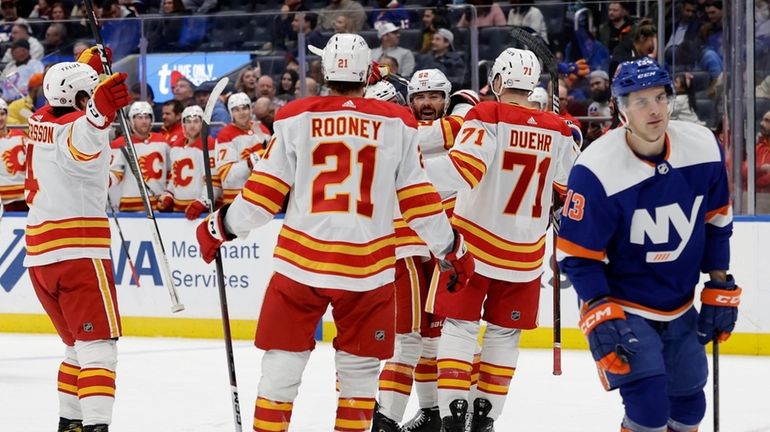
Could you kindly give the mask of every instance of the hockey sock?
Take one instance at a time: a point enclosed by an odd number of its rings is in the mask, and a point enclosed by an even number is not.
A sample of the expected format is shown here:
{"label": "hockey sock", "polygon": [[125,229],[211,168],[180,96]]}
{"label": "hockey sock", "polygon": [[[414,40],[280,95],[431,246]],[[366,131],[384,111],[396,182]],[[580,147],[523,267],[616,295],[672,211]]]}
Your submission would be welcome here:
{"label": "hockey sock", "polygon": [[379,412],[393,421],[399,422],[402,420],[411,391],[414,371],[422,349],[422,341],[419,333],[396,334],[394,356],[385,365],[379,377]]}
{"label": "hockey sock", "polygon": [[437,368],[436,357],[439,341],[439,337],[434,338],[422,338],[422,354],[415,369],[414,378],[414,385],[417,395],[420,409],[438,407],[437,383]]}
{"label": "hockey sock", "polygon": [[78,396],[83,416],[83,426],[102,424],[110,425],[115,397],[115,373],[117,362],[117,353],[116,340],[96,340],[94,341],[76,341],[74,349],[81,368],[77,379]]}
{"label": "hockey sock", "polygon": [[676,432],[694,432],[698,430],[698,426],[705,415],[706,407],[705,393],[701,390],[693,395],[670,397],[670,401],[671,411],[668,423],[669,430]]}
{"label": "hockey sock", "polygon": [[625,408],[625,417],[623,421],[623,426],[635,432],[666,432],[666,426],[670,416],[669,401],[666,391],[666,375],[656,375],[621,385],[619,389]]}
{"label": "hockey sock", "polygon": [[299,386],[301,382],[301,377],[310,355],[310,351],[294,352],[279,350],[268,350],[263,354],[261,369],[261,376],[258,387],[258,396],[255,407],[254,420],[254,431],[263,432],[263,431],[280,432],[288,430],[292,412],[293,402],[297,395]]}
{"label": "hockey sock", "polygon": [[501,413],[506,399],[511,380],[515,371],[519,354],[519,342],[521,330],[505,328],[489,323],[483,338],[483,345],[479,370],[478,385],[476,391],[471,394],[471,405],[476,398],[483,398],[491,402],[492,408],[487,416],[493,419],[497,419]]}
{"label": "hockey sock", "polygon": [[481,347],[477,346],[477,350],[474,354],[473,358],[471,374],[471,382],[470,391],[472,395],[476,390],[479,380],[480,371],[481,355]]}
{"label": "hockey sock", "polygon": [[379,359],[372,357],[363,357],[354,355],[338,350],[335,355],[335,362],[340,389],[334,430],[342,432],[365,432],[370,430],[375,403],[379,370]]}
{"label": "hockey sock", "polygon": [[80,367],[76,357],[74,347],[67,346],[65,350],[65,358],[60,365],[58,375],[57,381],[59,404],[59,416],[66,419],[78,420],[82,419],[82,414],[78,397],[78,377],[80,373]]}
{"label": "hockey sock", "polygon": [[473,354],[477,345],[477,338],[480,327],[478,321],[467,321],[451,319],[446,319],[443,327],[438,349],[437,361],[438,373],[438,379],[437,383],[439,407],[442,418],[451,415],[449,407],[452,402],[458,399],[467,400],[468,398],[471,381]]}

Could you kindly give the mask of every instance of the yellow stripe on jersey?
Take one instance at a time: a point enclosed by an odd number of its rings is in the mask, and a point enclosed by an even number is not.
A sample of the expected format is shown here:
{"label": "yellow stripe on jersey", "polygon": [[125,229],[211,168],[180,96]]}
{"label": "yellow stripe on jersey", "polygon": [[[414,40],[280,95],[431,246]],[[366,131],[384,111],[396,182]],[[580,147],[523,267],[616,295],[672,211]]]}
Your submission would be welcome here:
{"label": "yellow stripe on jersey", "polygon": [[545,245],[545,236],[541,237],[536,243],[528,244],[523,244],[506,241],[500,238],[496,237],[481,229],[476,225],[471,222],[456,216],[452,220],[453,225],[464,230],[501,249],[512,252],[521,253],[533,253],[538,251]]}
{"label": "yellow stripe on jersey", "polygon": [[366,256],[385,247],[392,245],[394,240],[392,236],[388,236],[372,243],[358,245],[350,243],[340,243],[319,241],[291,229],[282,229],[279,236],[298,242],[304,247],[324,253],[342,253],[350,255],[362,256]]}
{"label": "yellow stripe on jersey", "polygon": [[110,227],[108,219],[95,219],[70,220],[62,222],[52,221],[54,222],[46,222],[40,225],[27,227],[26,234],[30,236],[34,236],[42,234],[52,230],[59,229],[82,228],[108,228]]}
{"label": "yellow stripe on jersey", "polygon": [[333,273],[354,276],[364,276],[373,275],[395,265],[395,256],[382,259],[371,265],[359,267],[340,264],[319,262],[315,260],[308,259],[298,254],[281,247],[275,247],[274,255],[291,263],[295,263],[304,268],[323,273]]}

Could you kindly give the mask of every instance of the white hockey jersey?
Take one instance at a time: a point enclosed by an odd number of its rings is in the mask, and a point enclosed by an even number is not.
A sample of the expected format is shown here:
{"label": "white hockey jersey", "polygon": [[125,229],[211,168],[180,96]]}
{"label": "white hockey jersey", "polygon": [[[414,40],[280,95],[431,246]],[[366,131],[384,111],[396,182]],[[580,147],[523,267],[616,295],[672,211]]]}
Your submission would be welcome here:
{"label": "white hockey jersey", "polygon": [[[203,153],[201,145],[202,141],[200,137],[192,144],[185,142],[183,146],[172,146],[169,151],[169,158],[171,166],[170,175],[167,186],[167,191],[174,197],[174,211],[184,211],[191,202],[197,199],[206,199],[206,183],[203,162]],[[208,141],[209,157],[209,162],[212,172],[212,182],[214,187],[215,201],[222,196],[221,182],[215,170],[215,141],[210,136]]]}
{"label": "white hockey jersey", "polygon": [[225,222],[228,229],[240,237],[246,236],[251,229],[268,222],[281,207],[290,190],[288,208],[275,252],[275,271],[308,286],[356,291],[369,291],[394,281],[395,250],[393,210],[397,200],[407,223],[427,241],[435,255],[442,258],[452,245],[453,235],[438,195],[427,179],[419,157],[416,136],[416,121],[407,109],[391,103],[368,99],[337,96],[322,96],[291,102],[278,111],[274,125],[275,131],[262,160],[256,166],[245,186],[228,210]]}
{"label": "white hockey jersey", "polygon": [[231,203],[242,188],[251,173],[251,169],[247,161],[251,153],[256,152],[261,156],[270,138],[270,133],[262,124],[252,122],[251,128],[244,130],[231,123],[222,128],[217,136],[216,149],[216,166],[222,185],[225,203]]}
{"label": "white hockey jersey", "polygon": [[476,272],[493,279],[516,282],[534,281],[541,273],[545,248],[545,234],[548,223],[553,188],[563,194],[569,173],[577,154],[568,126],[560,117],[548,112],[541,112],[520,106],[493,102],[485,102],[476,106],[468,113],[456,143],[446,156],[426,160],[426,171],[438,190],[459,190],[452,221],[455,228],[463,233],[469,250],[476,259]]}
{"label": "white hockey jersey", "polygon": [[0,170],[0,201],[4,204],[22,200],[24,199],[24,191],[26,151],[26,135],[21,130],[15,129],[11,129],[8,134],[0,138],[0,157],[1,161]]}
{"label": "white hockey jersey", "polygon": [[[138,161],[152,206],[155,207],[157,200],[157,196],[164,192],[166,185],[170,166],[169,157],[169,145],[160,133],[151,133],[147,139],[142,139],[136,136],[131,137],[138,157]],[[126,158],[121,150],[126,145],[124,137],[119,137],[110,144],[113,154],[110,169],[111,187],[119,198],[119,211],[143,211],[144,207],[137,182]]]}
{"label": "white hockey jersey", "polygon": [[46,105],[29,117],[29,130],[27,152],[27,178],[25,184],[26,199],[30,208],[27,220],[26,237],[26,257],[24,263],[27,267],[44,265],[66,260],[85,258],[110,259],[110,227],[105,211],[109,170],[109,128],[100,129],[91,124],[83,111],[75,111],[56,118],[52,113],[52,107]]}

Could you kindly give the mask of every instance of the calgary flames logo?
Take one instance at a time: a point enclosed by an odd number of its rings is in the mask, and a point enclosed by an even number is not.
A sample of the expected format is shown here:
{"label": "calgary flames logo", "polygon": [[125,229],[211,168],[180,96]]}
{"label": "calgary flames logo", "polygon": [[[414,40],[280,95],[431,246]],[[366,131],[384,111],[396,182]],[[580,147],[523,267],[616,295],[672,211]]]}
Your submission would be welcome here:
{"label": "calgary flames logo", "polygon": [[192,176],[188,174],[186,175],[183,173],[184,169],[192,170],[194,166],[193,162],[190,158],[186,158],[175,161],[172,165],[172,178],[175,186],[183,187],[189,185],[192,180]]}
{"label": "calgary flames logo", "polygon": [[163,174],[162,170],[163,162],[163,156],[158,152],[153,152],[139,157],[139,165],[142,172],[142,175],[145,181],[157,180],[162,179]]}
{"label": "calgary flames logo", "polygon": [[11,175],[15,175],[24,172],[25,168],[25,151],[23,145],[18,145],[3,152],[2,157],[7,172]]}

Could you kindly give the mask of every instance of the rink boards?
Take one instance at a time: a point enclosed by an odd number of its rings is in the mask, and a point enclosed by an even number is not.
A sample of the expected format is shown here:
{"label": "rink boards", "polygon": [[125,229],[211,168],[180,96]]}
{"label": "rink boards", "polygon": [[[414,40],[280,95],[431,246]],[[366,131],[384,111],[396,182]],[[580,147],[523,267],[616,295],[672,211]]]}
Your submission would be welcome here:
{"label": "rink boards", "polygon": [[[213,264],[207,265],[200,259],[195,234],[196,223],[177,216],[159,216],[158,222],[172,271],[172,279],[186,308],[182,313],[171,314],[168,291],[163,285],[156,251],[152,248],[151,233],[144,215],[122,214],[120,223],[129,251],[139,275],[139,286],[135,285],[118,233],[113,224],[113,264],[125,335],[209,338],[219,338],[222,334],[218,290]],[[736,221],[732,245],[731,271],[744,290],[736,332],[721,350],[726,353],[770,355],[770,293],[770,264],[766,250],[770,247],[770,218],[746,218]],[[252,339],[265,287],[272,273],[272,253],[283,220],[276,219],[260,229],[254,230],[248,238],[229,243],[223,248],[225,279],[233,336],[238,339]],[[50,333],[54,331],[35,296],[24,265],[24,215],[7,213],[0,223],[0,332],[23,332]],[[522,346],[545,348],[552,346],[552,305],[551,270],[545,267],[540,303],[540,329],[523,333]],[[567,280],[562,282],[562,347],[567,348],[586,348],[585,339],[577,329],[577,299]],[[336,334],[328,312],[315,335],[320,340],[331,340]]]}

